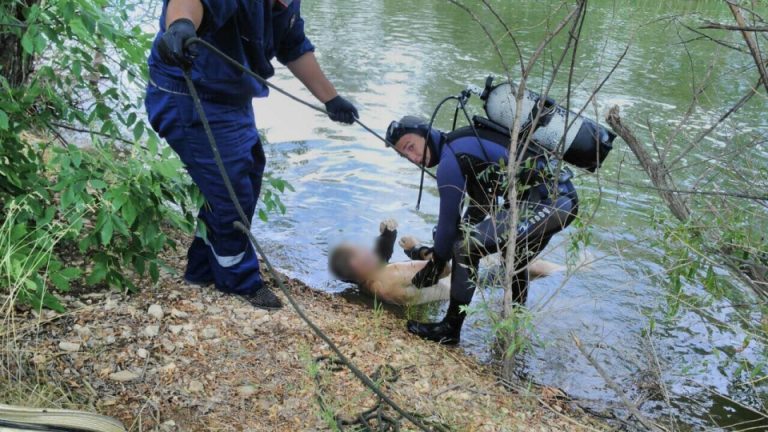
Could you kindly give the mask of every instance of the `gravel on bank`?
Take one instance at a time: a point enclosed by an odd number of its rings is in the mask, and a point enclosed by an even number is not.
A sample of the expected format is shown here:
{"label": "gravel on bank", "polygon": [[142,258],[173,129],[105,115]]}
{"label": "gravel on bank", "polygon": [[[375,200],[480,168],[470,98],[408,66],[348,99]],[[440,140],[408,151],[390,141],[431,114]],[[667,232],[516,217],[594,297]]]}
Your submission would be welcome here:
{"label": "gravel on bank", "polygon": [[[59,390],[27,400],[29,404],[82,408],[119,418],[130,431],[304,431],[333,429],[334,419],[354,420],[361,412],[376,405],[376,399],[347,371],[324,359],[331,353],[290,308],[268,313],[254,308],[235,297],[183,283],[177,275],[181,264],[178,259],[155,286],[145,286],[139,294],[91,293],[68,298],[69,310],[66,314],[18,312],[12,320],[15,338],[5,338],[6,350],[14,349],[15,365],[7,364],[2,378],[7,386],[24,385],[17,377],[35,377],[39,382],[29,388],[52,387]],[[535,431],[602,430],[606,426],[574,411],[549,388],[511,391],[499,384],[492,371],[457,349],[446,348],[414,338],[405,332],[402,320],[384,311],[375,311],[337,296],[316,292],[292,279],[289,288],[311,317],[367,375],[376,377],[391,398],[430,424],[458,431]],[[400,430],[413,430],[413,425],[403,422]],[[395,417],[389,408],[382,413]]]}

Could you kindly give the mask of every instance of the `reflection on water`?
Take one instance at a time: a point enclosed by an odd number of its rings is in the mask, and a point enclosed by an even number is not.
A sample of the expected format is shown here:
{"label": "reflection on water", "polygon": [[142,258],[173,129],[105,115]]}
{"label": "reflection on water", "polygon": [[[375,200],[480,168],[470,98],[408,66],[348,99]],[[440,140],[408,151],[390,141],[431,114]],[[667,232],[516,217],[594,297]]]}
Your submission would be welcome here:
{"label": "reflection on water", "polygon": [[[656,238],[648,215],[655,198],[649,191],[616,184],[615,180],[643,182],[628,151],[619,143],[599,179],[585,174],[577,178],[581,197],[593,200],[600,194],[602,202],[594,223],[590,265],[569,275],[561,274],[533,282],[528,306],[534,311],[535,349],[523,359],[524,373],[536,382],[556,386],[596,408],[614,407],[615,396],[574,346],[572,333],[594,350],[593,355],[630,397],[655,394],[643,407],[649,414],[674,416],[695,427],[752,420],[756,416],[736,407],[728,397],[756,405],[751,392],[737,384],[745,378],[737,359],[760,362],[764,348],[753,342],[741,351],[746,334],[716,325],[716,321],[737,321],[735,309],[723,301],[696,310],[684,309],[675,320],[665,320],[657,310],[666,303],[663,270],[650,240]],[[267,131],[270,167],[297,189],[284,197],[289,212],[255,228],[278,264],[317,289],[340,293],[350,287],[328,278],[325,259],[329,245],[342,239],[371,244],[381,218],[394,217],[400,221],[400,233],[428,239],[436,219],[437,199],[431,182],[419,213],[414,208],[418,185],[418,171],[359,128],[340,126],[280,95],[256,102],[258,125]],[[380,130],[392,119],[407,113],[428,115],[440,98],[457,93],[468,84],[482,84],[487,73],[499,73],[498,58],[480,29],[462,12],[442,1],[403,2],[395,1],[312,0],[303,3],[307,27],[324,68],[341,92],[359,104],[363,121]],[[673,128],[690,101],[691,65],[669,20],[645,24],[659,17],[694,11],[714,20],[728,17],[720,2],[622,2],[594,1],[588,14],[578,58],[573,103],[581,104],[622,53],[627,42],[634,42],[627,58],[601,92],[597,102],[599,114],[612,105],[620,105],[626,118]],[[709,125],[723,108],[739,98],[750,83],[732,79],[734,74],[748,66],[747,59],[723,49],[713,60],[710,46],[701,44],[692,71],[701,74],[712,60],[719,71],[701,107],[682,128],[691,132]],[[521,37],[524,51],[530,52],[544,32],[550,7],[539,1],[492,1]],[[736,130],[766,131],[765,100],[750,105],[740,124],[726,124],[713,136],[708,153],[683,162],[716,165],[723,146],[719,141]],[[486,362],[492,359],[487,321],[470,319],[462,346]],[[547,259],[565,263],[569,240],[567,231],[555,238],[545,254]],[[273,81],[308,99],[311,95],[282,70]],[[656,364],[660,366],[663,389],[671,397],[671,409],[654,387]],[[489,288],[483,295],[493,309],[498,307],[500,291]],[[565,95],[565,81],[559,81],[551,93]],[[656,321],[652,339],[645,337],[651,317]],[[702,293],[698,287],[686,286],[687,295]],[[426,310],[437,317],[443,306]],[[396,252],[394,260],[405,260],[403,252]],[[532,85],[544,82],[539,75]]]}

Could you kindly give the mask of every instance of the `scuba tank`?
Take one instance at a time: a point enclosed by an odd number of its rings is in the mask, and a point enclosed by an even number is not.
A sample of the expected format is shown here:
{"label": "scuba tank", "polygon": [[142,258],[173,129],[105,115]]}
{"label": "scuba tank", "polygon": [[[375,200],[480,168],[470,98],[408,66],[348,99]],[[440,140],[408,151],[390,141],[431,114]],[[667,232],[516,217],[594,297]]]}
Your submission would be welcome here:
{"label": "scuba tank", "polygon": [[[525,89],[522,101],[522,108],[519,117],[522,122],[519,139],[521,143],[530,136],[533,144],[548,151],[557,153],[565,161],[578,167],[593,172],[598,168],[612,148],[612,142],[617,136],[594,121],[567,110],[550,98],[543,99],[540,94]],[[488,77],[484,90],[481,95],[488,120],[497,125],[496,130],[505,130],[508,136],[516,116],[516,97],[517,87],[507,83],[493,86],[493,77]],[[540,115],[535,128],[530,130],[536,115]]]}

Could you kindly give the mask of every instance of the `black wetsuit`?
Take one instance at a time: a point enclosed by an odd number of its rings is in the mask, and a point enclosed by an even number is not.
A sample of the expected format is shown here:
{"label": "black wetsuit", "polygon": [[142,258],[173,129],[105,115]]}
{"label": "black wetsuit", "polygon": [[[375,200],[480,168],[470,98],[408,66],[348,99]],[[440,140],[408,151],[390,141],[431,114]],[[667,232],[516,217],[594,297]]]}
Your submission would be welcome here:
{"label": "black wetsuit", "polygon": [[[471,128],[467,127],[441,137],[440,148],[440,164],[437,175],[441,201],[439,222],[435,232],[435,255],[446,261],[452,257],[451,294],[452,302],[465,305],[470,303],[476,287],[475,281],[480,258],[504,250],[511,232],[515,235],[515,266],[517,271],[512,286],[515,301],[524,305],[527,298],[528,273],[526,269],[529,262],[540,253],[554,235],[569,225],[574,219],[578,209],[578,198],[571,180],[572,174],[568,169],[547,160],[545,156],[527,154],[518,171],[518,214],[516,227],[510,227],[510,206],[507,200],[506,166],[509,162],[508,137],[491,131],[479,130],[479,140]],[[461,208],[467,207],[462,218]]]}

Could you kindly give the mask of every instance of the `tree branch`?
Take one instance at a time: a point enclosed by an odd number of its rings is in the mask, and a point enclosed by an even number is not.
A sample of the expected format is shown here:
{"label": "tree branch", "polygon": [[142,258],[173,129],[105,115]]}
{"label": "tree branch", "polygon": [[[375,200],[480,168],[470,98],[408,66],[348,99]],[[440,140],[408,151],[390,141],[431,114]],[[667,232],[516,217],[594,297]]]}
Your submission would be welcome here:
{"label": "tree branch", "polygon": [[613,106],[606,116],[606,120],[616,134],[625,141],[637,158],[645,172],[648,174],[652,182],[668,205],[674,216],[680,221],[685,222],[689,220],[691,216],[691,211],[683,199],[676,193],[671,191],[677,190],[663,161],[654,161],[649,153],[643,146],[631,130],[624,126],[620,117],[620,110],[618,106]]}
{"label": "tree branch", "polygon": [[[768,92],[768,72],[765,65],[756,42],[755,41],[752,34],[745,30],[741,30],[742,35],[750,51],[761,76],[762,82]],[[738,25],[743,28],[747,27],[744,17],[739,6],[728,0],[726,0],[731,11]]]}
{"label": "tree branch", "polygon": [[589,353],[575,334],[571,334],[572,338],[579,351],[598,373],[605,382],[608,387],[615,392],[620,399],[622,403],[637,420],[647,429],[653,431],[660,431],[664,430],[652,422],[642,415],[636,405],[629,400],[624,392],[619,385],[614,382],[602,367]]}
{"label": "tree branch", "polygon": [[697,28],[702,29],[717,29],[733,31],[750,32],[768,32],[768,26],[762,27],[754,26],[736,25],[732,25],[708,21],[702,25]]}

